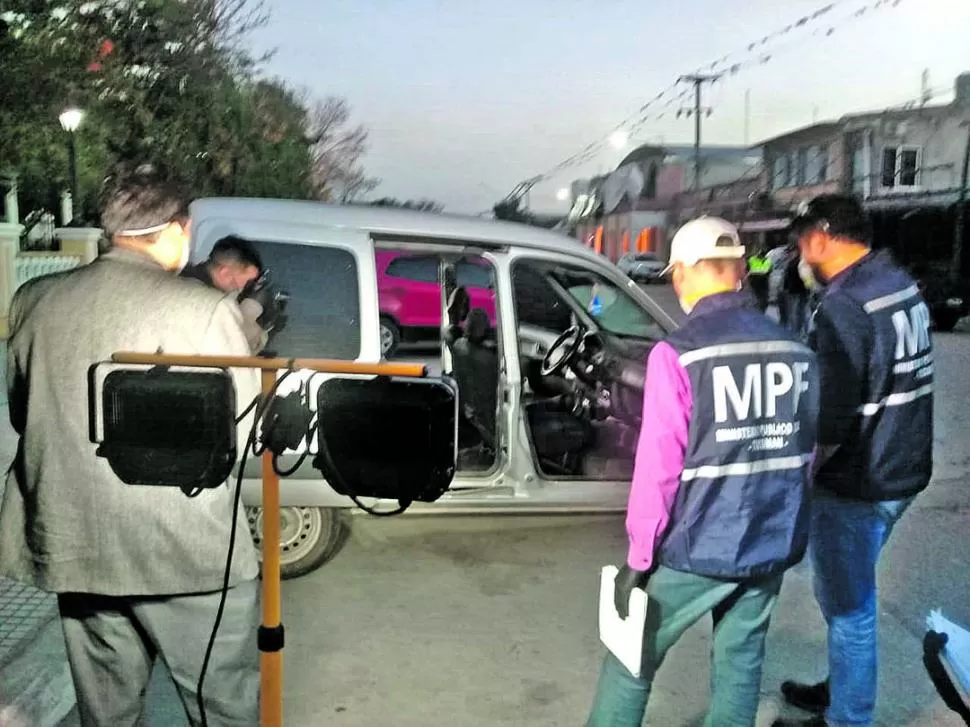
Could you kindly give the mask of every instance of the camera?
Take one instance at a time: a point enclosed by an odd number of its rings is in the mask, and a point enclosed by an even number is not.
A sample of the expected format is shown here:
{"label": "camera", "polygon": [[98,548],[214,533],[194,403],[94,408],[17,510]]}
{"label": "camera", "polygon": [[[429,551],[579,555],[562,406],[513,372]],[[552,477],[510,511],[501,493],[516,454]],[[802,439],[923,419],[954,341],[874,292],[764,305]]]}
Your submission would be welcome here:
{"label": "camera", "polygon": [[254,280],[249,283],[239,295],[239,300],[250,299],[255,300],[262,307],[262,312],[256,321],[267,333],[280,331],[284,328],[287,320],[286,310],[291,297],[287,291],[278,288],[273,284],[270,270],[266,269]]}

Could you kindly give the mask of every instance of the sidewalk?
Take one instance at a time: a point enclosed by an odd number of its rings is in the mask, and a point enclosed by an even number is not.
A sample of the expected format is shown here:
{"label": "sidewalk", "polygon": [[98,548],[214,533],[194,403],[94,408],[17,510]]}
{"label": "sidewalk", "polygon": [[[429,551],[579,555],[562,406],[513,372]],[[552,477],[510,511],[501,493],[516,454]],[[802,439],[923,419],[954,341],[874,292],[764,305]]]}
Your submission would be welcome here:
{"label": "sidewalk", "polygon": [[[54,596],[9,579],[0,578],[0,726],[5,727],[56,727],[73,706],[75,699],[57,614],[56,600]],[[0,460],[2,467],[0,481],[0,499],[3,493],[7,467],[14,457],[17,439],[9,424],[5,387],[0,386]],[[6,360],[6,344],[0,340],[0,361]]]}

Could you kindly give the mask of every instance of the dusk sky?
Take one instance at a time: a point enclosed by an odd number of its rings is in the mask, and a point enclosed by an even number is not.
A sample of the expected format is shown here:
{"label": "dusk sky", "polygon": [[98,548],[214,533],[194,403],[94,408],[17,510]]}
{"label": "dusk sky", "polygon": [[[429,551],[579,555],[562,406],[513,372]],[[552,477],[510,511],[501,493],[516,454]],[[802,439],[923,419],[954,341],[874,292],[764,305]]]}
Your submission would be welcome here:
{"label": "dusk sky", "polygon": [[[819,22],[766,45],[771,61],[744,69],[704,90],[713,114],[704,121],[704,139],[708,143],[744,144],[744,95],[751,90],[750,142],[847,112],[895,105],[919,97],[922,71],[928,68],[936,102],[949,102],[956,74],[970,70],[970,0],[891,0],[855,19],[852,13],[876,0],[682,0],[677,3],[658,0],[466,0],[267,0],[271,21],[252,38],[258,48],[278,48],[266,71],[319,95],[342,95],[353,108],[353,120],[371,131],[365,169],[383,180],[375,195],[439,200],[452,212],[481,213],[507,194],[517,182],[546,170],[600,138],[678,78],[729,54],[742,61],[753,57],[746,46],[829,4],[836,6]],[[564,171],[533,189],[529,202],[536,211],[562,211],[555,193],[572,180],[612,169],[625,153],[609,147],[590,162]],[[693,143],[693,120],[669,116],[647,124],[630,142]]]}

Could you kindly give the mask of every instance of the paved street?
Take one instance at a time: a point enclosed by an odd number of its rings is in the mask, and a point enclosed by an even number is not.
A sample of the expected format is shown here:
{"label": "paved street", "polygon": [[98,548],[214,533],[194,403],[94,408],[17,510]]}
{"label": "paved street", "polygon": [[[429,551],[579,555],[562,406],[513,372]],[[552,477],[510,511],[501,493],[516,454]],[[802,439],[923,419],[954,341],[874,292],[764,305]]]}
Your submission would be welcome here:
{"label": "paved street", "polygon": [[[621,517],[447,517],[377,519],[361,515],[344,550],[331,564],[304,578],[283,584],[283,611],[287,633],[284,676],[286,724],[297,726],[371,727],[376,724],[409,727],[521,725],[558,727],[582,724],[588,709],[602,652],[596,634],[597,577],[600,565],[621,560],[626,545]],[[970,498],[964,489],[970,460],[966,434],[968,385],[961,372],[970,361],[970,334],[937,335],[938,379],[935,482],[899,524],[881,568],[881,660],[879,725],[956,727],[960,722],[943,707],[923,671],[920,644],[927,610],[940,606],[950,618],[970,625],[970,584],[966,535],[970,519]],[[807,568],[803,564],[789,573],[770,636],[759,725],[767,725],[781,709],[775,694],[782,677],[818,677],[824,672],[824,630],[811,594]],[[702,622],[675,648],[659,674],[649,715],[651,725],[701,725],[708,695],[709,622]],[[162,678],[151,689],[151,726],[174,727],[184,724],[175,696]],[[669,296],[669,288],[650,291]]]}
{"label": "paved street", "polygon": [[[324,569],[284,586],[284,612],[289,636],[286,658],[286,715],[289,724],[361,726],[392,723],[396,725],[581,725],[588,707],[601,654],[596,635],[596,573],[600,565],[622,558],[624,537],[621,518],[554,518],[409,519],[390,522],[360,518],[346,550]],[[966,438],[968,385],[960,373],[970,361],[970,334],[938,335],[938,380],[935,482],[900,523],[881,566],[881,660],[879,725],[959,725],[959,721],[943,707],[923,671],[920,646],[927,610],[939,606],[953,619],[970,625],[970,558],[966,548],[970,501],[965,488],[970,454]],[[759,724],[767,724],[781,710],[775,693],[786,676],[819,677],[824,667],[824,630],[811,594],[808,569],[803,565],[789,573],[772,628],[763,684],[764,696]],[[649,717],[651,725],[700,725],[707,700],[709,623],[702,623],[673,651],[659,675]]]}

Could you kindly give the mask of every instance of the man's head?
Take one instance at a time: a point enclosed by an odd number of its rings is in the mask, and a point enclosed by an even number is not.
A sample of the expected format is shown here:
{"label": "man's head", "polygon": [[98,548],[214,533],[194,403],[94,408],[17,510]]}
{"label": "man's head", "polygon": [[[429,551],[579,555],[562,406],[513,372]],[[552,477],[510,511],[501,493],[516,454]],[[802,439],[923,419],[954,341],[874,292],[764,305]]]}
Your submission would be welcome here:
{"label": "man's head", "polygon": [[122,168],[106,179],[101,195],[101,221],[105,234],[115,246],[136,251],[149,257],[166,270],[179,272],[189,260],[190,240],[189,199],[177,184],[167,179],[154,166],[145,164],[133,169]]}
{"label": "man's head", "polygon": [[214,246],[207,263],[213,284],[224,292],[240,292],[251,282],[257,279],[262,271],[262,263],[258,254],[248,241],[231,236],[219,240]]}
{"label": "man's head", "polygon": [[865,255],[869,249],[870,230],[867,217],[861,205],[854,197],[846,195],[822,195],[803,205],[792,224],[793,233],[797,238],[801,258],[816,274],[822,281],[827,281]]}
{"label": "man's head", "polygon": [[690,312],[698,300],[711,294],[739,290],[745,274],[745,249],[740,240],[737,228],[723,219],[712,217],[701,217],[687,223],[679,229],[672,241],[668,270],[672,275],[673,286],[681,306],[686,312]]}

